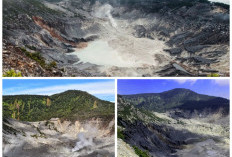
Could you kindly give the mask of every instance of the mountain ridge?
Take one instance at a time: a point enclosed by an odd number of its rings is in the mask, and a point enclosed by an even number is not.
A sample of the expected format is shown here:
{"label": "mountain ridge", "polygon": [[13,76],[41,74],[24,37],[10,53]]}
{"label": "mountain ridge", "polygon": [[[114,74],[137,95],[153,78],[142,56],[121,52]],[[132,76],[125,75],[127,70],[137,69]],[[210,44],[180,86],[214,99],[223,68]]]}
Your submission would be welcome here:
{"label": "mountain ridge", "polygon": [[[223,106],[224,109],[226,114],[228,114],[229,106],[229,100],[225,98],[213,96],[211,96],[203,94],[199,94],[191,90],[182,88],[177,88],[170,90],[159,93],[147,93],[143,94],[125,95],[120,95],[118,96],[130,103],[134,106],[138,108],[142,108],[158,112],[164,112],[168,110],[179,108],[183,109],[187,109],[194,110],[194,108],[196,105],[199,110],[203,108],[207,106],[211,108],[215,108],[216,110]],[[220,102],[224,105],[217,105],[218,102]],[[217,106],[216,108],[214,107]]]}
{"label": "mountain ridge", "polygon": [[[146,93],[142,93],[128,94],[117,94],[120,96],[127,96],[142,95],[157,94],[162,94],[166,93],[170,91],[177,90],[181,90],[182,89],[183,90],[190,91],[194,93],[196,93],[202,95],[213,97],[219,97],[217,96],[213,96],[205,94],[201,94],[189,89],[185,88],[173,88],[175,89],[171,89],[166,91],[161,92],[157,92],[151,93],[153,92]],[[225,99],[227,99],[226,97]]]}
{"label": "mountain ridge", "polygon": [[28,121],[32,121],[47,120],[51,118],[57,117],[62,119],[69,120],[83,119],[97,117],[113,117],[114,113],[114,104],[108,101],[102,100],[86,92],[78,90],[70,90],[49,96],[39,95],[19,95],[3,96],[3,101],[4,117],[10,117],[14,119],[18,119]]}

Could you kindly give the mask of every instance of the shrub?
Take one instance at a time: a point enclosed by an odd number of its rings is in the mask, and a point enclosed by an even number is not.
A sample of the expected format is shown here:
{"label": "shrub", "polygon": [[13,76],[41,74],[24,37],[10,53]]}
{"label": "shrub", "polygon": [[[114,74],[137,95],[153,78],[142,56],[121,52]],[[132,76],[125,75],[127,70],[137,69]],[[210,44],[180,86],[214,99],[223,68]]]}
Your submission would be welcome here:
{"label": "shrub", "polygon": [[53,61],[49,63],[48,67],[53,68],[55,68],[57,65],[55,61]]}
{"label": "shrub", "polygon": [[36,47],[34,46],[26,45],[26,47],[32,50],[36,51]]}
{"label": "shrub", "polygon": [[219,77],[219,74],[215,73],[210,73],[212,74],[208,74],[207,77]]}
{"label": "shrub", "polygon": [[39,54],[41,53],[37,52],[32,53],[28,51],[24,48],[21,48],[22,52],[26,53],[25,54],[25,55],[39,63],[44,69],[46,66],[46,64],[44,58]]}
{"label": "shrub", "polygon": [[136,154],[140,157],[149,157],[149,155],[147,151],[144,151],[135,146],[133,146],[134,149]]}
{"label": "shrub", "polygon": [[48,64],[46,64],[45,60],[41,55],[39,52],[36,52],[32,53],[28,51],[24,48],[21,48],[22,52],[24,52],[26,56],[27,56],[33,60],[40,64],[41,67],[47,70],[51,70],[51,69],[56,67],[57,65],[58,64],[54,61],[53,61]]}
{"label": "shrub", "polygon": [[5,77],[22,77],[22,76],[21,72],[18,72],[18,73],[14,71],[16,70],[12,69],[8,71],[2,76]]}
{"label": "shrub", "polygon": [[125,139],[125,137],[122,131],[118,128],[117,131],[117,137],[123,140]]}

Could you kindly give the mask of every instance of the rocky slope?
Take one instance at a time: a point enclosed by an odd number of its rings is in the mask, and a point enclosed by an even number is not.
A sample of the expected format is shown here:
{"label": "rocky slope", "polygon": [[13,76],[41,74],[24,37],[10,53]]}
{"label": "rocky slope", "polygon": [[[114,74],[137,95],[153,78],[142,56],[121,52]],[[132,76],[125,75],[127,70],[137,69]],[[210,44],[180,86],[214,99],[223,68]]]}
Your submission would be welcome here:
{"label": "rocky slope", "polygon": [[[229,157],[229,135],[230,137],[229,128],[229,109],[223,104],[216,110],[206,104],[208,110],[202,111],[197,110],[191,111],[190,109],[174,108],[169,108],[164,112],[158,112],[154,110],[148,109],[144,106],[142,108],[122,97],[118,96],[118,136],[132,147],[136,147],[143,151],[148,152],[146,156],[163,157],[182,157],[187,156],[194,157],[198,156],[207,157],[217,157],[215,156],[225,157]],[[173,97],[175,94],[178,96],[179,93],[173,93]],[[119,153],[122,150],[118,149]],[[153,106],[157,105],[155,102]],[[229,100],[227,104],[229,106]],[[204,104],[200,105],[204,107]],[[220,103],[218,103],[219,107]],[[227,110],[227,112],[223,111]]]}
{"label": "rocky slope", "polygon": [[117,146],[118,152],[117,156],[120,157],[128,157],[126,156],[134,157],[138,157],[138,155],[136,155],[134,151],[130,146],[131,145],[129,145],[123,141],[123,140],[119,138],[118,140],[117,138]]}
{"label": "rocky slope", "polygon": [[[39,53],[47,65],[55,62],[57,66],[49,68],[45,66],[34,72],[30,70],[39,66],[32,67],[25,66],[26,70],[22,70],[13,64],[20,61],[20,56],[7,46],[4,47],[4,52],[9,52],[12,56],[8,57],[4,54],[6,62],[3,67],[4,72],[14,69],[22,72],[23,76],[90,76],[204,76],[208,75],[225,76],[229,76],[229,6],[219,3],[210,3],[206,0],[199,0],[195,1],[187,0],[182,1],[154,0],[150,1],[142,0],[138,0],[134,1],[130,0],[123,1],[119,0],[110,1],[106,0],[101,1],[91,0],[86,1],[80,0],[15,0],[3,0],[3,36],[5,44],[25,49],[30,53]],[[23,56],[25,61],[33,58],[30,56]]]}

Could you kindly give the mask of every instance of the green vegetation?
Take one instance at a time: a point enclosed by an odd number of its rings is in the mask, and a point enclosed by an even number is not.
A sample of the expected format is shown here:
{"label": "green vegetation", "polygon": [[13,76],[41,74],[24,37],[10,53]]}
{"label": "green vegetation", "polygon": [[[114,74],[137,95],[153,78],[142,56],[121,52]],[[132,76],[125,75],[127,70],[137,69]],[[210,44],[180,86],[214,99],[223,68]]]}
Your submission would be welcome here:
{"label": "green vegetation", "polygon": [[3,73],[3,77],[22,77],[22,76],[21,72],[18,72],[18,73],[14,71],[16,70],[12,69],[8,71],[4,74]]}
{"label": "green vegetation", "polygon": [[219,74],[215,73],[210,73],[212,74],[207,75],[207,77],[219,77]]}
{"label": "green vegetation", "polygon": [[36,47],[34,46],[26,45],[26,47],[34,51],[36,51]]}
{"label": "green vegetation", "polygon": [[121,129],[119,128],[117,128],[117,137],[123,140],[125,139],[125,137]]}
{"label": "green vegetation", "polygon": [[26,55],[27,56],[32,59],[39,63],[44,69],[46,66],[46,64],[44,58],[39,54],[41,53],[37,52],[32,53],[28,51],[24,48],[21,48],[22,52],[24,52]]}
{"label": "green vegetation", "polygon": [[[125,104],[127,105],[122,105],[124,106],[119,109],[121,110],[118,110],[118,117],[119,117],[125,120],[131,121],[135,121],[139,120],[145,122],[169,122],[169,120],[165,119],[163,119],[155,115],[156,114],[144,108],[137,108],[130,104]],[[119,100],[118,99],[119,104],[123,104],[124,103]]]}
{"label": "green vegetation", "polygon": [[57,66],[56,62],[54,61],[50,62],[52,63],[46,64],[45,60],[41,55],[39,52],[34,52],[32,53],[28,51],[24,48],[21,48],[21,51],[28,57],[40,64],[41,67],[47,70],[51,70],[52,68],[56,68]]}
{"label": "green vegetation", "polygon": [[97,103],[97,101],[94,101],[94,103],[92,109],[94,109],[98,108]]}
{"label": "green vegetation", "polygon": [[[3,116],[8,118],[12,118],[25,121],[37,121],[48,120],[55,117],[59,118],[62,120],[69,120],[73,121],[78,120],[83,120],[96,117],[108,119],[114,117],[114,104],[110,102],[101,100],[91,95],[86,92],[75,90],[72,90],[50,96],[28,95],[3,96]],[[95,102],[97,104],[97,108],[93,108]]]}
{"label": "green vegetation", "polygon": [[57,63],[54,61],[53,61],[48,64],[48,68],[56,68],[57,67]]}
{"label": "green vegetation", "polygon": [[157,121],[162,122],[167,121],[167,120],[160,118],[153,113],[143,108],[140,110],[145,116],[146,114],[147,118],[148,116],[150,120],[151,119],[153,121]]}
{"label": "green vegetation", "polygon": [[140,157],[150,157],[148,153],[148,151],[144,151],[140,149],[136,146],[133,146],[133,150],[134,149],[136,154]]}
{"label": "green vegetation", "polygon": [[36,139],[40,137],[41,138],[47,138],[45,134],[43,132],[42,133],[38,127],[35,127],[37,131],[39,134],[35,134],[30,136],[35,138],[36,138]]}
{"label": "green vegetation", "polygon": [[146,123],[155,122],[160,122],[169,123],[169,120],[165,119],[163,119],[157,116],[153,113],[148,110],[136,108],[132,108],[134,109],[128,107],[127,105],[124,109],[123,107],[122,110],[118,111],[118,117],[123,118],[121,119],[127,120],[132,122],[137,121],[142,121]]}
{"label": "green vegetation", "polygon": [[133,110],[132,112],[132,106],[130,105],[126,106],[125,106],[119,111],[118,112],[123,119],[128,119],[126,118],[132,116],[132,114]]}

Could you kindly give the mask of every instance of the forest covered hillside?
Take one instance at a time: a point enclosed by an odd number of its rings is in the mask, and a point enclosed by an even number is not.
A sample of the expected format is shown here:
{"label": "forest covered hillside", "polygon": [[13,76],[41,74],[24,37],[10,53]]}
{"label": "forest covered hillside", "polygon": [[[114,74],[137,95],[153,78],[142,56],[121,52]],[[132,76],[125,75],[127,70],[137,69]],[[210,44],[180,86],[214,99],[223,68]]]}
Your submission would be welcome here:
{"label": "forest covered hillside", "polygon": [[3,114],[4,118],[11,118],[20,120],[25,121],[37,121],[48,120],[52,118],[59,118],[63,120],[72,120],[70,121],[79,120],[83,120],[92,118],[96,117],[97,118],[110,118],[114,117],[114,105],[112,102],[101,100],[94,96],[86,92],[81,91],[77,90],[69,90],[62,93],[56,94],[50,96],[36,95],[23,95],[3,96]]}

